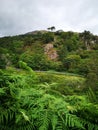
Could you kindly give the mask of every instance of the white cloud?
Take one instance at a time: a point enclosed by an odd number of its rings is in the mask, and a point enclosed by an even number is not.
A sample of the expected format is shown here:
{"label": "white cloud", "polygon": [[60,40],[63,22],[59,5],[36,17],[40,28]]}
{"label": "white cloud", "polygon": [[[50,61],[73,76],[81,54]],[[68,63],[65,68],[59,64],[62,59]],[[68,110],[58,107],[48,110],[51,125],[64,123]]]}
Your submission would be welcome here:
{"label": "white cloud", "polygon": [[98,23],[97,25],[98,18],[97,14],[98,10],[97,5],[98,5],[98,1],[96,0],[0,0],[0,34],[3,35],[13,35],[23,33],[27,33],[25,32],[41,29],[45,29],[50,26],[54,25],[58,29],[62,29],[66,31],[70,30],[75,31],[80,31],[89,30],[94,33],[98,34]]}

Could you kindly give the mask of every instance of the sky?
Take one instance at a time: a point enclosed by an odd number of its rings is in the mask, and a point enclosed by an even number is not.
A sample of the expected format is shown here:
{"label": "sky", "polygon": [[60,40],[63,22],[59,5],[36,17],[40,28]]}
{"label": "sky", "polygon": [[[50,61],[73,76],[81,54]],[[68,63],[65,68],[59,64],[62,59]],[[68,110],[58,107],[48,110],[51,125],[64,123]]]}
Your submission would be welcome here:
{"label": "sky", "polygon": [[94,34],[98,34],[98,0],[0,0],[0,36],[5,36],[22,34],[36,30],[45,30],[49,27],[54,26],[56,27],[56,30],[63,29],[61,30],[67,31],[82,32],[85,30],[87,30]]}

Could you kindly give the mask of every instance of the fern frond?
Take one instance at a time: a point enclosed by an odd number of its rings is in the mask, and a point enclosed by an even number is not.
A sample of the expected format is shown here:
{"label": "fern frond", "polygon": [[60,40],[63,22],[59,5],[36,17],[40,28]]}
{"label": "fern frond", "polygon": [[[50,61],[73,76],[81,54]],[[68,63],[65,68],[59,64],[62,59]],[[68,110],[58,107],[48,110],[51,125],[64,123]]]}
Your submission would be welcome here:
{"label": "fern frond", "polygon": [[51,118],[52,130],[55,130],[58,123],[58,116],[55,114],[53,114]]}
{"label": "fern frond", "polygon": [[0,88],[0,96],[4,94],[5,94],[4,88]]}
{"label": "fern frond", "polygon": [[87,93],[88,97],[88,99],[92,102],[97,102],[96,96],[91,88],[89,86],[89,89]]}
{"label": "fern frond", "polygon": [[50,118],[49,111],[48,110],[44,110],[43,113],[40,113],[40,117],[39,121],[40,123],[39,130],[48,130],[50,121],[50,120],[49,116]]}

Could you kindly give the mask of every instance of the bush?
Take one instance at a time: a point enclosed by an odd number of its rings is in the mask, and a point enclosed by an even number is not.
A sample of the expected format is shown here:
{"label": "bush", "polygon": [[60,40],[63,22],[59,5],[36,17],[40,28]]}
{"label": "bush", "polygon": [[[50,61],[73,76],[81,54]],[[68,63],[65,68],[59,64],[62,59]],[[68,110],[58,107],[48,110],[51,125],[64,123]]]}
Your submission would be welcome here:
{"label": "bush", "polygon": [[52,32],[46,32],[48,33],[44,33],[42,37],[43,42],[46,43],[53,42],[54,40],[54,36]]}
{"label": "bush", "polygon": [[5,69],[6,67],[6,61],[1,54],[0,59],[0,69]]}

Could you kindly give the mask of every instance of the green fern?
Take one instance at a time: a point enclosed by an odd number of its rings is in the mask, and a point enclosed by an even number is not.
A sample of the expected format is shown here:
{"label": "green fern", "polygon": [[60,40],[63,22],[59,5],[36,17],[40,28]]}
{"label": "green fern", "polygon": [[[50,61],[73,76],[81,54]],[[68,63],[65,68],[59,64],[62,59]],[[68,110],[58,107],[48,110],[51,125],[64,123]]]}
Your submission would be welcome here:
{"label": "green fern", "polygon": [[83,95],[84,96],[76,96],[78,95],[70,96],[65,96],[60,94],[53,90],[51,89],[54,88],[56,84],[48,84],[40,85],[36,83],[36,87],[34,82],[29,82],[32,80],[32,76],[24,75],[4,75],[6,76],[1,76],[0,85],[0,114],[0,130],[52,130],[97,130],[98,128],[98,104],[94,104],[93,102],[88,101],[87,96]]}

